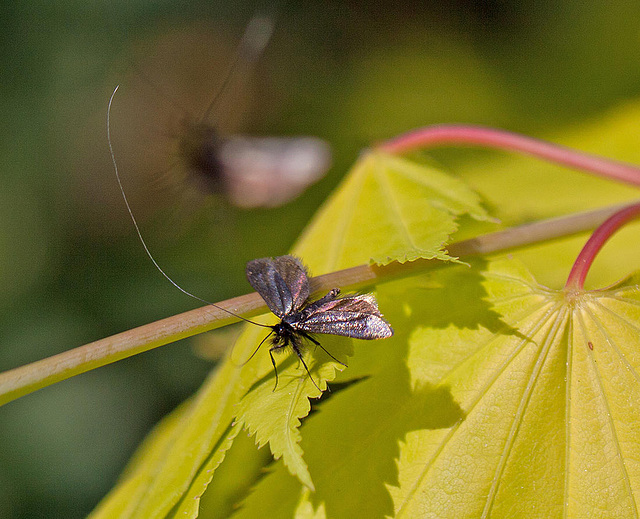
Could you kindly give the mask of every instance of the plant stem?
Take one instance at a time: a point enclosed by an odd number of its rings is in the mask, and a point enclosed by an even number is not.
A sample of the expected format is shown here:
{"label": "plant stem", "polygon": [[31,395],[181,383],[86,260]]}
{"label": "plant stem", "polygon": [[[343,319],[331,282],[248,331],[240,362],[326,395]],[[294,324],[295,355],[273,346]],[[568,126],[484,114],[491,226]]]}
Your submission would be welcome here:
{"label": "plant stem", "polygon": [[[221,310],[211,306],[205,306],[117,334],[5,372],[0,374],[0,405],[44,387],[79,374],[181,339],[230,324],[238,320]],[[217,305],[239,314],[255,315],[264,303],[257,293],[253,293],[221,302]]]}
{"label": "plant stem", "polygon": [[[238,320],[220,309],[208,305],[105,338],[0,374],[0,405],[44,387],[87,371],[184,338],[227,325]],[[448,247],[449,253],[462,258],[483,254],[505,251],[559,237],[567,236],[592,229],[609,216],[620,211],[620,205],[542,221],[513,228],[454,243]],[[419,260],[402,264],[395,262],[384,266],[362,265],[310,279],[312,293],[324,292],[336,287],[347,290],[356,290],[398,277],[405,277],[448,265],[444,262],[433,260]],[[216,305],[246,317],[266,312],[266,305],[256,292],[221,302]],[[640,208],[640,202],[634,206]]]}
{"label": "plant stem", "polygon": [[640,215],[640,203],[636,203],[621,209],[617,211],[598,227],[590,237],[578,256],[572,268],[565,286],[565,292],[574,293],[583,290],[585,280],[589,270],[596,256],[603,246],[613,235],[618,230],[627,223]]}
{"label": "plant stem", "polygon": [[517,151],[576,169],[588,171],[610,179],[614,179],[634,185],[640,185],[640,169],[632,165],[573,150],[565,147],[511,132],[486,127],[469,125],[435,125],[411,131],[378,145],[376,148],[391,153],[400,153],[420,149],[449,144],[455,145],[464,144],[478,145],[511,151]]}

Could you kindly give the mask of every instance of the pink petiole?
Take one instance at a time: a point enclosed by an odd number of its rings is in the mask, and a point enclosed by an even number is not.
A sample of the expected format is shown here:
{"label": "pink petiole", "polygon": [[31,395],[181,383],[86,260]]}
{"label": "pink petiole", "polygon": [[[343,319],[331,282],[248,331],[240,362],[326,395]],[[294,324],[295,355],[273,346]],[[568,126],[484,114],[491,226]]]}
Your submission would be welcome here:
{"label": "pink petiole", "polygon": [[[603,177],[620,181],[635,185],[640,185],[640,168],[632,165],[573,150],[569,148],[507,131],[487,127],[468,125],[435,125],[411,131],[380,144],[375,148],[391,153],[398,153],[450,144],[456,145],[467,144],[520,152],[569,167],[591,172]],[[608,240],[619,228],[640,215],[640,204],[633,204],[615,213],[596,229],[581,251],[572,268],[565,287],[566,292],[582,291],[587,273],[597,254]]]}

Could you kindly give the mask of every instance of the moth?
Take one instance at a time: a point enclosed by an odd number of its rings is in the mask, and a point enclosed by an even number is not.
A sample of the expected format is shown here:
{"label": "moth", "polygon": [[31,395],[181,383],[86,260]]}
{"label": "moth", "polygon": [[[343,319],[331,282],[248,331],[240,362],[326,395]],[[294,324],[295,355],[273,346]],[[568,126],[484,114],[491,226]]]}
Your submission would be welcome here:
{"label": "moth", "polygon": [[329,145],[321,139],[309,136],[291,137],[267,137],[231,136],[221,137],[214,125],[184,119],[183,124],[183,133],[178,143],[179,154],[182,159],[192,181],[205,193],[222,195],[230,204],[242,209],[279,207],[296,198],[308,187],[324,176],[331,164],[331,151]]}
{"label": "moth", "polygon": [[[180,36],[171,31],[166,35],[167,41],[159,39],[157,52],[134,68],[129,86],[123,85],[125,101],[133,105],[123,113],[122,126],[136,137],[130,144],[123,143],[133,164],[127,166],[128,170],[146,171],[158,187],[168,188],[172,201],[176,192],[183,195],[189,203],[206,201],[221,202],[223,207],[230,205],[241,209],[270,208],[281,206],[293,200],[326,174],[331,165],[332,155],[329,144],[320,138],[308,136],[253,136],[236,134],[242,113],[249,112],[251,94],[248,85],[253,69],[271,38],[275,23],[274,16],[255,15],[249,22],[235,50],[227,61],[226,69],[219,63],[220,57],[204,43],[215,45],[214,31],[190,28],[194,34]],[[206,88],[193,80],[202,76],[202,85],[217,79],[218,87],[204,109],[191,110],[204,98]]]}
{"label": "moth", "polygon": [[278,384],[278,373],[273,353],[285,351],[288,347],[296,354],[314,385],[320,389],[314,380],[303,357],[304,341],[307,340],[323,349],[332,359],[344,365],[325,349],[312,334],[329,334],[368,340],[388,338],[394,334],[392,328],[379,311],[376,299],[372,294],[362,294],[339,297],[340,289],[334,288],[318,300],[310,301],[310,288],[307,270],[300,260],[290,255],[273,258],[265,258],[253,260],[247,263],[246,270],[247,279],[251,285],[261,296],[271,311],[279,318],[280,322],[270,327],[271,331],[260,343],[249,359],[253,357],[265,341],[272,337],[269,353],[276,377],[274,392]]}

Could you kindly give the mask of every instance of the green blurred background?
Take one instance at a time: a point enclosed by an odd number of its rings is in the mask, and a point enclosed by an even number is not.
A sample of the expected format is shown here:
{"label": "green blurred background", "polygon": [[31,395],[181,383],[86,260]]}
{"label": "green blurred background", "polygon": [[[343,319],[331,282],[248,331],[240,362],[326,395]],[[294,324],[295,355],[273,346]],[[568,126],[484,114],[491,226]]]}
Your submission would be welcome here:
{"label": "green blurred background", "polygon": [[[258,65],[233,89],[217,117],[223,131],[281,135],[314,134],[332,143],[335,164],[326,178],[285,208],[244,212],[214,201],[188,199],[180,189],[167,190],[156,150],[169,147],[178,104],[196,116],[204,110],[247,20],[271,6],[254,2],[16,2],[3,5],[0,53],[0,181],[0,370],[8,369],[197,306],[167,283],[144,255],[117,190],[106,143],[106,104],[115,84],[123,83],[114,105],[112,133],[125,184],[157,260],[184,288],[215,301],[250,291],[244,279],[244,263],[251,258],[285,253],[305,224],[364,146],[417,126],[446,122],[480,123],[542,136],[576,125],[640,95],[640,4],[636,1],[459,1],[447,2],[291,2],[280,5],[276,32]],[[0,517],[84,517],[113,484],[136,445],[157,420],[196,390],[214,363],[215,343],[198,338],[152,351],[43,390],[0,408]],[[474,153],[447,154],[451,163],[473,159]]]}

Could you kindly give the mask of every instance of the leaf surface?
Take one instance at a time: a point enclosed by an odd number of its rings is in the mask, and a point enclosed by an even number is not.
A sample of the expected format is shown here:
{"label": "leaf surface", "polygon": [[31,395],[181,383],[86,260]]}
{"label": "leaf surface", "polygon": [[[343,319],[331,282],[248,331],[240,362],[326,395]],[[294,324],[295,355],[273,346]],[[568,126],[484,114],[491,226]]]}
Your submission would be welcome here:
{"label": "leaf surface", "polygon": [[343,182],[316,215],[295,248],[296,253],[307,260],[315,275],[370,262],[385,264],[395,260],[402,262],[423,258],[451,260],[445,249],[450,236],[457,230],[456,218],[465,214],[479,220],[488,220],[488,215],[480,204],[480,198],[461,181],[437,170],[401,157],[375,151],[367,153],[356,163]]}
{"label": "leaf surface", "polygon": [[398,484],[388,487],[394,500],[395,516],[484,517],[638,517],[635,494],[640,488],[640,435],[635,425],[640,417],[639,349],[640,291],[633,278],[607,291],[582,293],[574,298],[539,286],[519,264],[506,260],[492,263],[484,276],[488,299],[503,325],[493,331],[481,326],[470,334],[457,326],[417,329],[411,340],[409,360],[413,379],[425,381],[447,388],[465,416],[451,428],[434,431],[424,430],[410,433],[403,443],[398,464]]}
{"label": "leaf surface", "polygon": [[[282,457],[285,464],[291,473],[299,478],[302,483],[311,489],[314,487],[306,465],[302,458],[303,452],[299,444],[301,436],[299,431],[300,419],[308,414],[311,408],[309,397],[313,396],[320,397],[320,392],[313,384],[308,376],[298,373],[293,376],[280,391],[274,391],[271,378],[263,382],[247,394],[240,403],[237,415],[240,423],[245,424],[251,434],[255,434],[256,442],[260,448],[268,443],[275,459]],[[326,378],[334,378],[326,372],[322,378],[322,384],[326,387]],[[325,364],[324,371],[331,368]]]}
{"label": "leaf surface", "polygon": [[[93,513],[92,518],[149,518],[172,517],[176,514],[180,517],[197,517],[199,496],[203,493],[215,470],[224,458],[225,453],[240,428],[231,426],[236,407],[255,374],[248,370],[239,370],[235,364],[227,362],[214,372],[197,395],[176,414],[172,415],[155,430],[132,461],[122,480],[103,501]],[[255,337],[262,329],[249,328],[244,332],[246,344],[254,344]]]}

